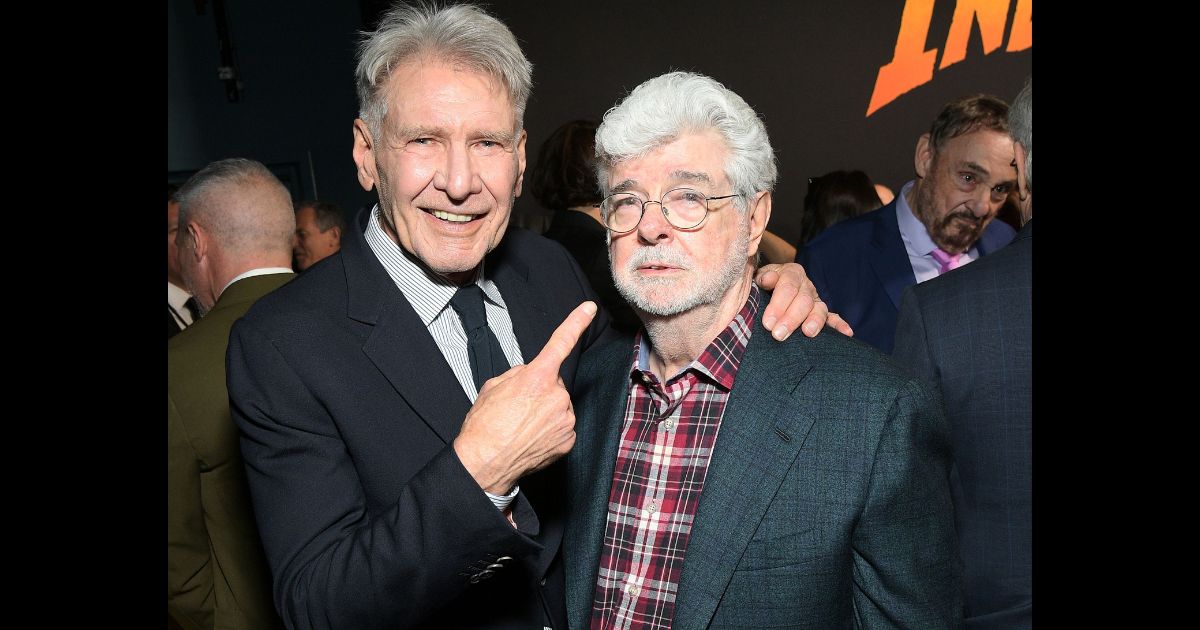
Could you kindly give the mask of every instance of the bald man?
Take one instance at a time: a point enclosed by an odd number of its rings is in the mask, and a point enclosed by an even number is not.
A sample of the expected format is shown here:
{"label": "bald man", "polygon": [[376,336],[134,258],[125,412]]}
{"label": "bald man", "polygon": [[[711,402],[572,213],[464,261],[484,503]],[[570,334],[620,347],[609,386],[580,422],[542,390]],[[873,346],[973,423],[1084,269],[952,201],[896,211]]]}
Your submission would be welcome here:
{"label": "bald man", "polygon": [[199,303],[204,317],[168,342],[168,613],[185,628],[282,628],[270,598],[270,580],[249,499],[237,431],[230,417],[225,374],[225,357],[231,326],[256,300],[292,279],[291,260],[295,222],[290,195],[276,177],[258,161],[236,158],[213,162],[195,175],[179,190],[178,257],[183,281]]}

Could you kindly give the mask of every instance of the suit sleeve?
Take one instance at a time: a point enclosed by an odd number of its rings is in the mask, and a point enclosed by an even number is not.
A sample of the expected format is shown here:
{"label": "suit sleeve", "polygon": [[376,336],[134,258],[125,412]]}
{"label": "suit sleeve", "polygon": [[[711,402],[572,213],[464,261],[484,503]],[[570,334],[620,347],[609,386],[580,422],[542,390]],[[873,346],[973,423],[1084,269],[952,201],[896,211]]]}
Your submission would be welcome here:
{"label": "suit sleeve", "polygon": [[368,514],[366,496],[356,466],[329,412],[275,346],[246,319],[233,327],[227,363],[232,415],[242,433],[241,443],[255,514],[273,578],[273,598],[289,628],[408,628],[419,624],[429,612],[439,610],[468,589],[495,587],[491,582],[471,583],[470,578],[498,557],[509,556],[518,562],[538,554],[542,546],[509,525],[462,465],[449,443],[409,480],[392,506]]}
{"label": "suit sleeve", "polygon": [[876,450],[865,507],[853,534],[853,602],[856,628],[962,628],[962,571],[958,553],[948,475],[951,457],[949,427],[938,401],[915,379],[906,383],[893,403]]}
{"label": "suit sleeve", "polygon": [[212,628],[214,621],[214,590],[211,554],[201,501],[200,474],[197,458],[188,440],[182,419],[174,402],[168,393],[168,473],[167,477],[168,491],[167,509],[168,517],[168,611],[186,629]]}
{"label": "suit sleeve", "polygon": [[805,246],[799,248],[795,258],[795,262],[801,265],[809,279],[814,285],[820,298],[829,304],[831,297],[831,288],[825,275],[823,265],[816,259],[812,256],[812,248]]}

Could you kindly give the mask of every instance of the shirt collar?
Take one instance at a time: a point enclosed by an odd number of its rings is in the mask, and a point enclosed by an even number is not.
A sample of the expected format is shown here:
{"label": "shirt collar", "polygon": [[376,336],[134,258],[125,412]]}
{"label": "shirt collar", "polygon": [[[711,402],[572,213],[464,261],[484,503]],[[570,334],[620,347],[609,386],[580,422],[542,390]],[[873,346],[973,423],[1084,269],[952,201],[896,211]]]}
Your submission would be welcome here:
{"label": "shirt collar", "polygon": [[916,257],[928,256],[936,247],[924,225],[915,215],[907,201],[907,193],[915,184],[915,180],[911,180],[903,186],[896,199],[896,211],[899,230],[907,252],[909,256]]}
{"label": "shirt collar", "polygon": [[168,303],[177,310],[184,308],[185,303],[191,296],[186,290],[168,281]]}
{"label": "shirt collar", "polygon": [[246,271],[236,276],[227,283],[221,290],[219,295],[223,295],[225,291],[236,282],[243,279],[256,276],[283,273],[293,273],[293,269],[286,267],[271,267],[267,268],[257,268]]}
{"label": "shirt collar", "polygon": [[[757,284],[752,283],[748,297],[742,308],[725,329],[701,352],[700,356],[677,374],[667,379],[667,383],[692,369],[704,375],[727,391],[731,390],[735,377],[758,315],[761,292]],[[649,375],[649,349],[651,344],[643,328],[637,335],[635,346],[635,361],[631,373],[635,378],[640,371]]]}

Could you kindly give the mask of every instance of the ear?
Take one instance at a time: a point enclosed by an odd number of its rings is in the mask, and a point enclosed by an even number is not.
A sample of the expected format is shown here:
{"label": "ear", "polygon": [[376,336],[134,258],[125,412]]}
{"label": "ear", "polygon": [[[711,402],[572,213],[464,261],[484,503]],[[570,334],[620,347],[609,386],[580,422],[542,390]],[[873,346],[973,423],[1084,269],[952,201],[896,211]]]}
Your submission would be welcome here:
{"label": "ear", "polygon": [[748,254],[749,258],[757,255],[764,234],[771,215],[772,207],[772,196],[770,191],[764,191],[757,194],[747,211],[750,213],[749,219],[750,239]]}
{"label": "ear", "polygon": [[520,196],[523,188],[523,177],[526,167],[526,154],[525,150],[527,137],[526,129],[522,129],[519,134],[516,147],[518,165],[518,169],[514,191],[514,198]]}
{"label": "ear", "polygon": [[357,169],[357,177],[360,184],[366,191],[371,191],[376,181],[377,172],[374,151],[374,141],[367,125],[361,118],[356,118],[353,124],[354,143],[353,148],[353,156]]}
{"label": "ear", "polygon": [[1030,192],[1027,184],[1025,167],[1027,155],[1025,148],[1018,142],[1014,142],[1014,147],[1019,197],[1021,201],[1025,201],[1028,197]]}
{"label": "ear", "polygon": [[341,236],[341,228],[337,226],[331,227],[332,235],[333,239],[338,246],[340,246]]}
{"label": "ear", "polygon": [[914,164],[916,172],[919,178],[925,178],[929,173],[934,155],[934,151],[930,143],[930,133],[925,133],[918,139],[914,159]]}
{"label": "ear", "polygon": [[207,232],[200,225],[193,221],[189,221],[186,226],[189,239],[193,242],[192,252],[191,254],[197,263],[205,259],[207,252],[209,242]]}

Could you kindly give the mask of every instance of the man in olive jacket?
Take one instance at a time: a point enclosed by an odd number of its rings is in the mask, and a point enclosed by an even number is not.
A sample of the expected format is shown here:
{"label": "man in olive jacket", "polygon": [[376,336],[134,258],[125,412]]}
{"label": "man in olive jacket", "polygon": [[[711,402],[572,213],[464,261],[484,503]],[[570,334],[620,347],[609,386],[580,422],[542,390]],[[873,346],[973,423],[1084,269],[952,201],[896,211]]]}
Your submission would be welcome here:
{"label": "man in olive jacket", "polygon": [[286,283],[294,276],[290,268],[295,221],[289,193],[267,168],[252,160],[231,159],[215,162],[198,173],[180,190],[181,206],[177,239],[184,280],[207,314],[168,342],[168,614],[185,628],[282,628],[271,601],[269,576],[249,499],[236,427],[231,421],[225,375],[225,358],[231,326],[261,297]]}

